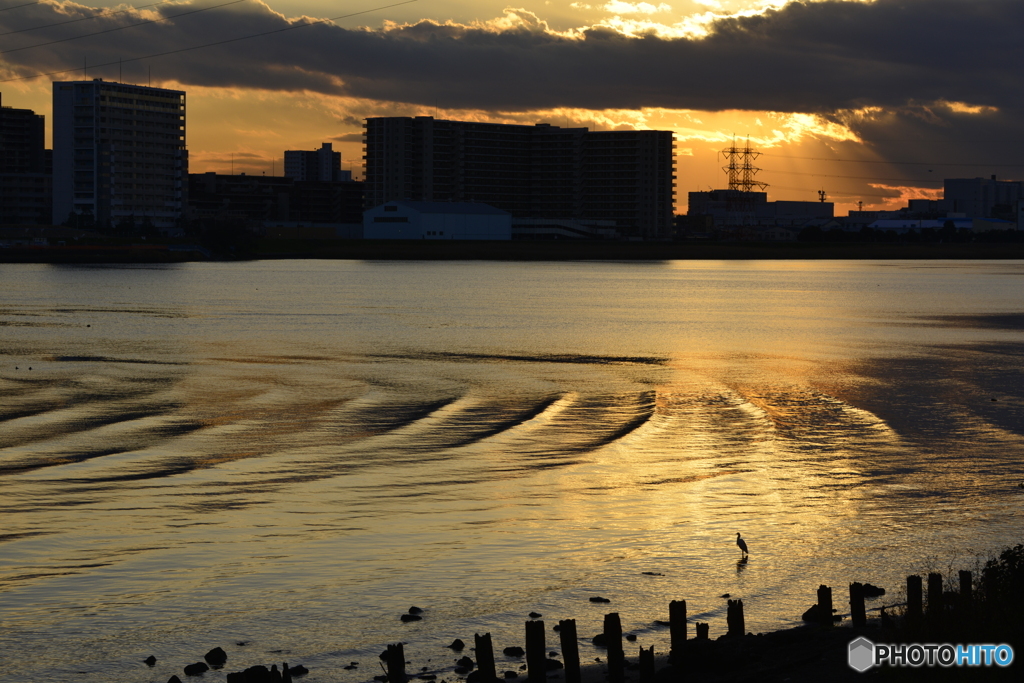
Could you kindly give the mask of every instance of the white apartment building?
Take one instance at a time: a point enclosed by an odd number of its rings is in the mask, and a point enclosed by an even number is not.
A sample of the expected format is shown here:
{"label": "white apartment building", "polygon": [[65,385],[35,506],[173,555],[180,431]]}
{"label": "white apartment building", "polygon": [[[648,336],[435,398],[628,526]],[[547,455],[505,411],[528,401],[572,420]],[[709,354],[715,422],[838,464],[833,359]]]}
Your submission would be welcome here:
{"label": "white apartment building", "polygon": [[88,81],[53,82],[53,221],[60,224],[73,213],[93,216],[98,228],[104,229],[129,219],[138,224],[148,221],[158,228],[173,227],[187,207],[186,92],[92,79]]}

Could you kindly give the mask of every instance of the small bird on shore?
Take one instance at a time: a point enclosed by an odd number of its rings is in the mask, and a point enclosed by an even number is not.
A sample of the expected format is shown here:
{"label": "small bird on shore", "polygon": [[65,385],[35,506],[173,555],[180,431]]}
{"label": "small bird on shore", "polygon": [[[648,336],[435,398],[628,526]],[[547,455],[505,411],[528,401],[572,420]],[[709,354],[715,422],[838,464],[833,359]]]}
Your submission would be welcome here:
{"label": "small bird on shore", "polygon": [[741,550],[744,555],[748,554],[748,550],[747,546],[745,542],[741,537],[740,533],[737,531],[737,536],[736,543]]}

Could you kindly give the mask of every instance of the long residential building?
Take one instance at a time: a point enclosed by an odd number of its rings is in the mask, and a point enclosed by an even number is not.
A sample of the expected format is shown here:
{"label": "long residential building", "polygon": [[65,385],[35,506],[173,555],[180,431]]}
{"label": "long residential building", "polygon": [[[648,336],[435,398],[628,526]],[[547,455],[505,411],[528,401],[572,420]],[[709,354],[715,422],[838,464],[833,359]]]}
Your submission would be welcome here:
{"label": "long residential building", "polygon": [[93,222],[100,229],[111,227],[122,221],[149,223],[158,228],[174,227],[187,207],[186,101],[184,91],[148,87],[93,79],[89,81],[53,82],[53,219],[61,223],[71,217],[78,224]]}
{"label": "long residential building", "polygon": [[670,237],[674,212],[674,141],[672,132],[647,130],[598,131],[541,124],[535,126],[442,120],[427,116],[367,118],[365,129],[366,192],[368,209],[395,200],[438,202],[482,202],[512,214],[514,218],[614,221],[620,233],[648,238]]}

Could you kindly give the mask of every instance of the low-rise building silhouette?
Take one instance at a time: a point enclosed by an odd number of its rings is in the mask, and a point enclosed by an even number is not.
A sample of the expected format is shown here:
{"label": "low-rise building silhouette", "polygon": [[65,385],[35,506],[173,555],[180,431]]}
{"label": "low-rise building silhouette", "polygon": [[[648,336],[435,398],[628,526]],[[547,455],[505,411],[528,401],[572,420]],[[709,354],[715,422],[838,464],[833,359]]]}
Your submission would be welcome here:
{"label": "low-rise building silhouette", "polygon": [[512,218],[509,213],[486,204],[474,202],[432,202],[399,200],[391,201],[368,210],[364,214],[363,235],[364,239],[480,240],[510,240],[512,236]]}
{"label": "low-rise building silhouette", "polygon": [[1001,181],[994,174],[990,178],[944,179],[944,189],[943,208],[947,211],[980,218],[997,218],[1016,221],[1020,201],[1024,199],[1024,181]]}
{"label": "low-rise building silhouette", "polygon": [[[232,222],[242,224],[254,232],[265,233],[269,230],[275,236],[334,236],[339,231],[332,227],[326,230],[312,231],[305,229],[315,225],[346,226],[361,226],[363,218],[363,183],[355,181],[297,181],[290,177],[240,174],[220,174],[209,172],[189,175],[189,215],[192,223],[200,226],[214,222]],[[336,236],[359,237],[351,229]]]}
{"label": "low-rise building silhouette", "polygon": [[[717,232],[730,231],[752,240],[762,233],[755,230],[736,231],[737,228],[794,228],[798,230],[810,224],[834,218],[834,202],[779,201],[768,202],[766,192],[722,189],[703,192],[688,192],[688,215],[687,226],[704,226],[704,230]],[[769,231],[770,239],[786,239],[791,232],[787,230]]]}

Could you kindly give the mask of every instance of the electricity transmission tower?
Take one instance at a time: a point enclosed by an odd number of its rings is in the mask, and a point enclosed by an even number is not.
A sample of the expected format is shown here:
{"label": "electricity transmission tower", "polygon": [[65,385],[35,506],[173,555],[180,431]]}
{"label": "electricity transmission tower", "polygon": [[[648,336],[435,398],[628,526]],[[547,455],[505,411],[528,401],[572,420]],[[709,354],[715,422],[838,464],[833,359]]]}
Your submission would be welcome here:
{"label": "electricity transmission tower", "polygon": [[721,151],[729,163],[722,169],[728,173],[729,189],[750,192],[756,187],[763,191],[767,189],[768,184],[755,180],[754,177],[761,169],[753,166],[753,162],[761,153],[755,150],[751,149],[748,137],[744,148],[737,147],[734,138],[732,146]]}

